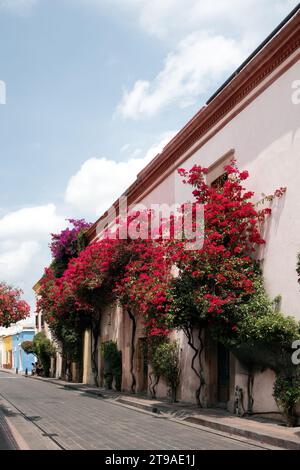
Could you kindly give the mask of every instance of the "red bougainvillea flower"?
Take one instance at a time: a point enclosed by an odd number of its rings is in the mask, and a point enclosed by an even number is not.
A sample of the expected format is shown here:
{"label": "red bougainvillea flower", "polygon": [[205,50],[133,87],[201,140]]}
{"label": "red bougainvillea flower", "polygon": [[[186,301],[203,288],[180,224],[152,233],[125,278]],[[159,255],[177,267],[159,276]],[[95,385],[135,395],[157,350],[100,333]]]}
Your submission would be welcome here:
{"label": "red bougainvillea flower", "polygon": [[[38,303],[38,308],[49,313],[49,318],[70,314],[73,310],[95,309],[95,300],[110,302],[117,300],[134,315],[142,318],[148,335],[152,336],[166,334],[172,326],[172,319],[178,312],[174,306],[174,280],[172,272],[176,266],[179,282],[183,273],[191,276],[193,288],[189,294],[191,300],[205,309],[210,323],[222,322],[235,333],[235,321],[227,315],[228,307],[253,292],[253,262],[251,258],[256,249],[265,243],[261,235],[261,224],[272,211],[268,206],[258,210],[252,201],[254,193],[243,188],[243,183],[249,176],[247,171],[239,172],[234,161],[225,167],[222,184],[210,185],[206,182],[207,169],[196,164],[189,172],[181,168],[178,172],[184,179],[184,183],[192,186],[194,199],[190,207],[189,229],[197,234],[200,228],[203,232],[203,245],[198,249],[186,250],[186,240],[178,239],[175,235],[187,218],[185,215],[174,215],[167,225],[164,220],[155,228],[148,224],[153,214],[149,211],[128,214],[124,221],[117,220],[115,231],[105,233],[102,239],[93,243],[70,261],[61,279],[56,279],[52,271],[46,270],[45,276],[41,283],[41,298]],[[70,231],[66,231],[58,238],[53,238],[52,253],[58,257],[65,253],[72,255],[68,248],[73,236]],[[198,205],[203,206],[204,222],[203,226],[197,226],[196,213]],[[281,197],[285,191],[285,187],[274,192],[274,197]],[[83,221],[75,225],[73,230],[82,229]],[[125,229],[128,236],[123,239],[121,235]],[[169,238],[164,236],[168,230]]]}

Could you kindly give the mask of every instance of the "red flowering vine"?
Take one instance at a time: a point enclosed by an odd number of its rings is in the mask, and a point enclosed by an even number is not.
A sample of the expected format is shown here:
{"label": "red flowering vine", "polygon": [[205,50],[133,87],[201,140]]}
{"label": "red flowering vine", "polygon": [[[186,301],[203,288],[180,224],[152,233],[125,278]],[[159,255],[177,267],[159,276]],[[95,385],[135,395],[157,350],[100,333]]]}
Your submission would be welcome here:
{"label": "red flowering vine", "polygon": [[77,219],[67,219],[69,223],[74,227],[70,228],[63,229],[59,234],[51,234],[52,240],[50,246],[51,251],[53,258],[57,260],[66,257],[70,258],[71,257],[77,256],[78,250],[78,239],[79,235],[87,230],[92,224],[88,223],[83,219],[75,220]]}
{"label": "red flowering vine", "polygon": [[[184,179],[184,183],[193,186],[194,201],[191,206],[192,217],[191,222],[193,230],[200,230],[195,215],[199,204],[204,208],[203,245],[198,249],[186,250],[186,240],[178,240],[174,233],[185,219],[184,215],[174,216],[171,222],[170,239],[163,238],[165,227],[163,223],[156,229],[156,239],[151,238],[149,223],[150,212],[129,214],[124,222],[116,221],[119,225],[115,232],[105,233],[103,239],[94,242],[70,260],[61,278],[57,280],[51,271],[46,271],[45,279],[41,282],[41,298],[38,309],[49,312],[49,322],[54,321],[57,316],[69,315],[75,311],[89,312],[97,345],[102,306],[117,300],[121,303],[133,322],[132,333],[132,350],[134,355],[134,339],[137,317],[142,318],[148,336],[167,335],[171,328],[181,328],[187,334],[188,342],[195,352],[192,366],[202,382],[202,371],[195,370],[194,363],[197,356],[201,365],[201,328],[208,327],[225,335],[237,334],[237,315],[235,306],[245,301],[254,293],[255,264],[252,258],[258,247],[265,243],[261,235],[261,224],[271,212],[270,207],[257,208],[252,200],[254,193],[245,189],[244,182],[249,176],[247,171],[239,171],[234,161],[225,167],[221,183],[210,185],[206,182],[207,169],[196,165],[189,171],[179,168],[179,173]],[[72,255],[72,250],[66,247],[73,236],[66,230],[61,238],[53,238],[52,251],[58,258],[62,253]],[[194,345],[194,328],[199,328],[199,348]],[[281,187],[270,198],[281,197],[286,189]],[[120,234],[125,227],[129,237],[123,240]],[[174,279],[171,273],[175,265],[178,272]],[[140,232],[141,237],[130,236]],[[133,389],[135,379],[133,375]]]}

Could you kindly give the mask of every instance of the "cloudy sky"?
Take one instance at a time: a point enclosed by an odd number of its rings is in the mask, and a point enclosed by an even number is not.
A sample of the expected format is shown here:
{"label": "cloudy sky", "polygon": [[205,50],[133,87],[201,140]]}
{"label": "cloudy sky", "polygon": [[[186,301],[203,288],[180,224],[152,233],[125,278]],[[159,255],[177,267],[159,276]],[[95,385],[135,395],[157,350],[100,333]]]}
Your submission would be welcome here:
{"label": "cloudy sky", "polygon": [[48,245],[50,232],[56,232],[65,227],[67,217],[83,217],[93,222],[134,179],[137,172],[160,151],[167,142],[205,102],[214,91],[291,10],[298,3],[294,0],[0,0],[0,80],[6,83],[6,105],[0,104],[0,278],[23,288],[27,299],[33,305],[32,285],[38,280],[50,259]]}

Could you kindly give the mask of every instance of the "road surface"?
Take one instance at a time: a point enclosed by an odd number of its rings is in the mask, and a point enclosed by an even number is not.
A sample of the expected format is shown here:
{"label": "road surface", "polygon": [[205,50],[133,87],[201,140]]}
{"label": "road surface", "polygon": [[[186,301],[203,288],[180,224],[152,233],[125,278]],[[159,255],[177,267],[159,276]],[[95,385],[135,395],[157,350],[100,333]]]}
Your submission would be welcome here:
{"label": "road surface", "polygon": [[[206,430],[181,424],[159,416],[155,416],[133,409],[88,395],[82,391],[71,390],[51,383],[0,372],[0,400],[10,404],[25,422],[27,427],[35,428],[35,433],[59,448],[71,450],[80,449],[93,450],[97,449],[118,450],[144,449],[149,450],[198,450],[205,449],[260,450],[261,446],[218,434],[212,430]],[[18,431],[28,443],[26,427],[21,427]],[[10,444],[3,440],[4,446]],[[34,448],[40,447],[32,442]],[[30,439],[35,439],[33,432]]]}

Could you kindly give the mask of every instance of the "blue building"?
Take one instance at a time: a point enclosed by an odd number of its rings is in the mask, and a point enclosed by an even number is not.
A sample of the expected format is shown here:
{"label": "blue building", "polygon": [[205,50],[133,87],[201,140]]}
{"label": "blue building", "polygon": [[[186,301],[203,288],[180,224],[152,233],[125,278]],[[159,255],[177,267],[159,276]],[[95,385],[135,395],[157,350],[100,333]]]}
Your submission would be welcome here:
{"label": "blue building", "polygon": [[31,372],[32,368],[32,363],[36,363],[36,358],[33,354],[29,354],[25,353],[21,347],[22,341],[32,341],[35,334],[35,331],[33,327],[28,327],[24,326],[20,331],[15,332],[12,336],[13,363],[13,369],[18,369],[19,372],[26,371]]}

